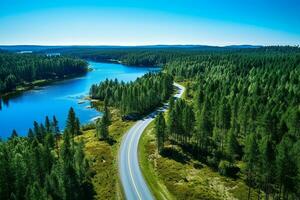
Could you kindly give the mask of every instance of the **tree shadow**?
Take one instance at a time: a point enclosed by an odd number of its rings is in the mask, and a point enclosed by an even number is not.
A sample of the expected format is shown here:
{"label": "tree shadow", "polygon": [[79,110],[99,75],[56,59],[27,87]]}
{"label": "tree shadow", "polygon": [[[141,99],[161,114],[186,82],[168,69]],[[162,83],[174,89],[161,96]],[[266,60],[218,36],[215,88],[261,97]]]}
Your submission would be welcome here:
{"label": "tree shadow", "polygon": [[110,136],[106,139],[99,139],[100,141],[104,141],[108,143],[108,144],[112,146],[113,145],[117,142],[113,137]]}
{"label": "tree shadow", "polygon": [[190,158],[188,156],[181,152],[179,150],[172,147],[166,147],[162,150],[161,155],[161,156],[169,158],[174,160],[183,164],[187,164],[190,160]]}
{"label": "tree shadow", "polygon": [[82,188],[82,192],[81,197],[84,199],[95,199],[96,192],[92,183],[90,182],[92,181],[87,181],[83,183]]}

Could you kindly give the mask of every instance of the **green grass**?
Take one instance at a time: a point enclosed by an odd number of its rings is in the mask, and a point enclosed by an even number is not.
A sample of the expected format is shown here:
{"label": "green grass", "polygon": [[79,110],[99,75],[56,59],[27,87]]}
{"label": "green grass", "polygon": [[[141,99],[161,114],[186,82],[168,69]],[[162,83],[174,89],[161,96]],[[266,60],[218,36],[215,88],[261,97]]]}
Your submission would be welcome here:
{"label": "green grass", "polygon": [[[207,166],[192,159],[183,153],[179,147],[173,146],[166,144],[166,147],[178,150],[178,152],[187,157],[187,162],[176,161],[170,158],[160,156],[156,149],[156,143],[153,130],[154,123],[151,123],[146,129],[140,141],[139,148],[139,159],[142,172],[148,184],[156,199],[201,199],[206,200],[240,199],[242,200],[247,199],[248,188],[242,179],[234,179],[225,177],[220,175]],[[257,194],[253,190],[251,199],[257,199]]]}
{"label": "green grass", "polygon": [[111,145],[104,141],[100,141],[96,138],[95,133],[95,129],[84,131],[82,135],[77,137],[77,140],[83,140],[85,147],[86,156],[90,162],[91,169],[94,175],[92,179],[92,183],[96,192],[95,199],[124,199],[123,196],[121,187],[119,183],[119,178],[117,162],[118,155],[118,151],[122,137],[132,125],[135,122],[125,122],[121,120],[121,115],[115,108],[112,112],[112,125],[110,125],[109,130],[110,134],[116,142],[115,144]]}
{"label": "green grass", "polygon": [[168,190],[164,184],[159,178],[156,172],[153,167],[154,163],[153,162],[154,160],[150,157],[155,150],[155,145],[153,145],[154,137],[155,136],[151,135],[151,131],[153,128],[154,124],[152,121],[151,123],[147,128],[143,134],[140,140],[139,145],[139,160],[141,169],[144,176],[150,188],[152,193],[155,197],[157,199],[175,199],[172,195]]}

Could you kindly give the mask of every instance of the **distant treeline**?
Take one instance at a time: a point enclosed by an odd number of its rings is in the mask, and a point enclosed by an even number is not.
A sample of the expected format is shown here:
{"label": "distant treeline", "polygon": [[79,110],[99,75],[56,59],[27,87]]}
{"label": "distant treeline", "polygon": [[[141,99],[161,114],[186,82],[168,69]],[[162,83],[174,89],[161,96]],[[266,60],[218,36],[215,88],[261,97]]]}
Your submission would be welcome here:
{"label": "distant treeline", "polygon": [[71,58],[63,57],[50,57],[38,55],[30,54],[3,53],[0,53],[0,94],[6,93],[15,90],[17,86],[23,85],[27,83],[30,83],[36,80],[49,79],[58,78],[62,78],[66,76],[75,75],[87,72],[87,62],[83,60]]}
{"label": "distant treeline", "polygon": [[199,46],[195,45],[185,46],[178,46],[156,46],[151,47],[147,46],[141,47],[109,47],[105,48],[95,47],[71,47],[48,50],[45,52],[59,52],[65,55],[77,57],[90,60],[110,62],[121,61],[123,64],[135,66],[161,66],[177,58],[185,59],[185,57],[204,55],[222,55],[227,54],[229,55],[234,53],[237,54],[271,54],[276,55],[292,53],[300,53],[300,47],[280,46],[258,47],[236,46],[221,47],[207,46]]}
{"label": "distant treeline", "polygon": [[132,114],[136,114],[141,115],[147,113],[151,111],[158,106],[168,99],[172,93],[173,89],[173,80],[171,76],[167,74],[161,73],[149,73],[133,82],[126,83],[115,80],[106,80],[97,85],[93,85],[90,90],[90,96],[95,99],[98,99],[105,102],[108,105],[114,106],[120,108],[124,115]]}

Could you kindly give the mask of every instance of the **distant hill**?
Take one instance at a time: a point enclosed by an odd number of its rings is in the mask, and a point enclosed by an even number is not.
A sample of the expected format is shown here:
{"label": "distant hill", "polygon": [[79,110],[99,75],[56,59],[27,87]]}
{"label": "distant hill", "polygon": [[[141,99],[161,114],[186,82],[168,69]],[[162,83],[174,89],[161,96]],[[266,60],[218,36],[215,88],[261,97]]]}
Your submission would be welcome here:
{"label": "distant hill", "polygon": [[162,48],[163,49],[193,49],[202,50],[233,49],[245,49],[250,48],[248,49],[259,48],[263,46],[253,45],[233,45],[221,47],[220,46],[198,45],[153,45],[131,46],[86,46],[88,45],[80,46],[56,46],[24,45],[0,45],[0,49],[4,50],[17,52],[20,51],[31,51],[35,52],[51,50],[55,49],[59,50],[60,49],[133,49],[137,48],[154,49],[158,48],[158,49]]}
{"label": "distant hill", "polygon": [[10,51],[16,52],[23,51],[31,51],[35,52],[49,49],[60,48],[66,48],[63,46],[46,46],[30,45],[0,45],[0,49]]}
{"label": "distant hill", "polygon": [[227,46],[224,47],[228,48],[241,49],[247,49],[260,48],[264,46],[261,45],[231,45]]}

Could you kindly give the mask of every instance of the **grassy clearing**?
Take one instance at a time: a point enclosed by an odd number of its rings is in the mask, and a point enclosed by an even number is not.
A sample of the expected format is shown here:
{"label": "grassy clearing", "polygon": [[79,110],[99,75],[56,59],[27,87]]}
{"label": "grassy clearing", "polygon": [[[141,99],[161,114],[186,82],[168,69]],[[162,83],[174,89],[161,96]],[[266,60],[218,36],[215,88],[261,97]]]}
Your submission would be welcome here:
{"label": "grassy clearing", "polygon": [[[141,168],[147,182],[156,199],[201,199],[206,200],[240,199],[242,200],[247,199],[248,188],[242,179],[238,179],[236,180],[219,175],[219,173],[214,171],[205,165],[189,158],[187,158],[188,162],[177,161],[167,157],[163,157],[159,155],[156,149],[156,143],[153,131],[154,123],[151,123],[144,132],[139,145],[139,156]],[[167,145],[167,148],[176,149],[183,156],[187,156],[176,146]],[[257,195],[252,191],[253,195],[251,199],[256,199]]]}
{"label": "grassy clearing", "polygon": [[124,199],[120,188],[118,177],[118,168],[117,164],[118,150],[122,137],[132,125],[135,122],[125,122],[121,120],[121,116],[117,109],[111,110],[112,118],[112,124],[109,128],[110,134],[116,142],[115,144],[111,145],[104,141],[99,141],[95,136],[95,129],[84,131],[82,135],[77,137],[78,141],[82,139],[85,144],[85,148],[86,154],[90,162],[91,167],[94,174],[92,181],[96,194],[94,199]]}

